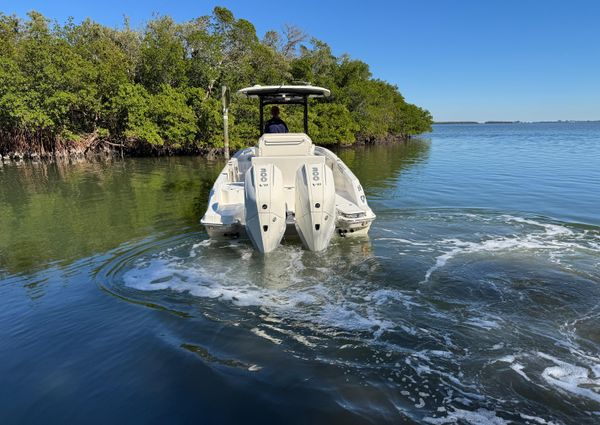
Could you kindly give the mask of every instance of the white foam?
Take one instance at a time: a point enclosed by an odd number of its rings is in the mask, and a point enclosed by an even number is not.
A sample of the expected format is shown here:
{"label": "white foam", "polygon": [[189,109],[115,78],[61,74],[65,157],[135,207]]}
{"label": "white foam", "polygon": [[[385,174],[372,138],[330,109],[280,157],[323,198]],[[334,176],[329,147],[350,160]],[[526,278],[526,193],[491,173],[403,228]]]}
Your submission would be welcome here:
{"label": "white foam", "polygon": [[270,335],[264,331],[258,328],[252,328],[251,331],[252,332],[256,335],[267,340],[268,340],[273,343],[279,345],[282,343],[282,340],[278,338],[274,337]]}
{"label": "white foam", "polygon": [[518,374],[528,381],[532,381],[531,380],[523,371],[524,367],[522,364],[518,363],[514,363],[510,365],[510,368],[516,372]]}
{"label": "white foam", "polygon": [[521,413],[519,413],[520,417],[525,420],[532,421],[541,425],[558,425],[558,422],[548,421],[542,418],[535,416],[528,415]]}
{"label": "white foam", "polygon": [[450,358],[454,357],[454,354],[448,351],[438,350],[429,350],[429,354],[430,352],[433,356],[445,358]]}
{"label": "white foam", "polygon": [[328,304],[324,306],[320,316],[329,325],[343,329],[357,331],[373,330],[376,337],[380,336],[383,332],[393,326],[392,322],[372,316],[361,314],[353,308],[332,304]]}
{"label": "white foam", "polygon": [[530,382],[531,382],[531,380],[523,370],[524,370],[525,366],[520,363],[516,362],[516,357],[513,355],[506,355],[494,361],[509,363],[509,367],[518,374],[526,380]]}
{"label": "white foam", "polygon": [[600,378],[600,364],[596,364],[591,367],[592,371],[593,372],[595,377]]}
{"label": "white foam", "polygon": [[399,242],[403,244],[411,245],[416,246],[428,246],[429,244],[425,242],[420,242],[412,241],[407,239],[399,238],[383,237],[377,238],[378,241],[388,241]]}
{"label": "white foam", "polygon": [[206,247],[210,246],[213,241],[212,239],[206,239],[198,243],[194,244],[193,244],[190,250],[190,257],[195,257],[197,254],[197,249],[202,247]]}
{"label": "white foam", "polygon": [[414,327],[410,327],[405,325],[401,325],[400,328],[405,332],[411,335],[416,335],[418,331]]}
{"label": "white foam", "polygon": [[571,235],[574,233],[572,231],[564,226],[548,223],[543,223],[530,219],[508,215],[503,216],[508,223],[513,222],[532,225],[545,229],[546,233],[547,234],[552,236],[557,235]]}
{"label": "white foam", "polygon": [[503,357],[496,360],[497,361],[509,363],[513,363],[515,360],[515,356],[513,355],[505,355],[507,356],[503,356]]}
{"label": "white foam", "polygon": [[438,350],[422,350],[412,354],[413,356],[426,360],[430,360],[431,356],[440,358],[444,358],[448,359],[454,357],[454,354],[448,351]]}
{"label": "white foam", "polygon": [[[553,362],[556,365],[548,367],[542,372],[542,376],[545,381],[552,385],[575,395],[581,396],[600,403],[600,379],[592,377],[590,377],[590,370],[584,367],[571,364],[541,352],[537,352],[538,356]],[[595,388],[595,391],[589,387]]]}
{"label": "white foam", "polygon": [[464,323],[466,324],[477,327],[487,330],[497,329],[500,328],[500,324],[496,321],[482,318],[470,318]]}
{"label": "white foam", "polygon": [[461,420],[473,425],[506,425],[512,422],[496,416],[496,412],[481,408],[475,411],[469,411],[456,408],[453,408],[453,411],[449,411],[446,417],[424,417],[424,422],[437,425],[442,424],[456,423]]}
{"label": "white foam", "polygon": [[263,323],[262,327],[271,329],[279,333],[287,335],[294,339],[300,343],[308,347],[315,347],[316,345],[308,340],[305,336],[301,335],[289,330],[284,329],[271,325]]}
{"label": "white foam", "polygon": [[[397,291],[378,291],[366,292],[365,298],[378,301],[365,303],[356,298],[354,288],[361,285],[361,281],[349,280],[348,285],[328,287],[317,281],[313,283],[307,282],[302,273],[304,268],[303,264],[296,264],[303,252],[298,249],[299,253],[293,252],[280,264],[272,265],[272,269],[266,268],[250,276],[248,266],[215,264],[205,259],[199,260],[193,264],[186,263],[182,260],[162,254],[154,259],[137,262],[135,267],[124,273],[123,280],[126,286],[141,291],[156,291],[167,290],[179,293],[186,292],[196,297],[213,299],[240,307],[259,307],[277,317],[310,324],[322,329],[335,328],[343,330],[365,332],[377,338],[395,325],[380,314],[378,306],[390,300],[397,300],[407,306],[412,305],[409,297]],[[307,346],[312,346],[310,341],[294,336],[293,338]],[[321,271],[325,278],[339,279],[336,275],[327,276],[328,268]],[[273,272],[272,283],[266,282],[265,277],[268,272]]]}
{"label": "white foam", "polygon": [[385,289],[380,289],[370,293],[367,298],[366,296],[367,301],[374,300],[377,305],[381,305],[387,303],[391,301],[397,301],[403,304],[407,308],[420,306],[422,305],[414,301],[412,297],[397,290]]}
{"label": "white foam", "polygon": [[425,407],[425,400],[424,402],[423,398],[419,398],[419,402],[414,405],[417,408],[421,408]]}
{"label": "white foam", "polygon": [[436,243],[444,252],[436,257],[434,265],[427,270],[422,284],[428,282],[432,274],[437,270],[444,267],[449,261],[459,256],[476,254],[484,252],[489,253],[496,253],[520,251],[537,252],[546,252],[551,262],[561,263],[561,256],[568,250],[590,250],[597,252],[593,247],[593,242],[587,240],[582,240],[583,234],[576,235],[573,231],[564,226],[548,223],[544,223],[529,219],[504,215],[503,217],[506,223],[518,223],[536,227],[538,230],[525,229],[526,233],[519,235],[500,236],[498,237],[490,236],[486,239],[479,241],[466,241],[454,238],[443,239]]}

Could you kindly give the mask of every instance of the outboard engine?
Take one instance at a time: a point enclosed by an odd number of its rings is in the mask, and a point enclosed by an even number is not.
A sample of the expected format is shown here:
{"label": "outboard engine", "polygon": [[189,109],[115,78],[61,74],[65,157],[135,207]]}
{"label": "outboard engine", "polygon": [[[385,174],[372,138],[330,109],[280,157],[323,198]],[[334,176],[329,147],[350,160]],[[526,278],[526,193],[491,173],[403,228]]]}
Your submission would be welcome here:
{"label": "outboard engine", "polygon": [[255,164],[246,172],[245,181],[245,205],[246,231],[256,249],[263,254],[273,251],[279,244],[286,229],[285,215],[286,211],[283,195],[283,182],[281,170],[272,164]]}
{"label": "outboard engine", "polygon": [[329,244],[335,230],[335,188],[332,170],[323,163],[306,163],[296,172],[296,192],[295,207],[296,229],[306,248],[312,251],[320,251],[326,249]]}

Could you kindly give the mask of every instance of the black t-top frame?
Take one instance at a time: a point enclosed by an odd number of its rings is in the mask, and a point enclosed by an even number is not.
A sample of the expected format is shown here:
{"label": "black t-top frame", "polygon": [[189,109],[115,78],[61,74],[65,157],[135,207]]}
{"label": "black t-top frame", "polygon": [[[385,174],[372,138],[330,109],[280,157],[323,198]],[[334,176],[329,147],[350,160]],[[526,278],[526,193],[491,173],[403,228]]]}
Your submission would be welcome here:
{"label": "black t-top frame", "polygon": [[295,86],[290,86],[283,85],[279,86],[254,86],[239,90],[238,92],[252,98],[258,97],[260,112],[259,134],[262,135],[264,131],[264,107],[268,105],[281,105],[296,104],[304,106],[303,122],[304,128],[304,132],[308,135],[308,101],[309,97],[326,97],[330,95],[330,91],[325,88],[307,85]]}

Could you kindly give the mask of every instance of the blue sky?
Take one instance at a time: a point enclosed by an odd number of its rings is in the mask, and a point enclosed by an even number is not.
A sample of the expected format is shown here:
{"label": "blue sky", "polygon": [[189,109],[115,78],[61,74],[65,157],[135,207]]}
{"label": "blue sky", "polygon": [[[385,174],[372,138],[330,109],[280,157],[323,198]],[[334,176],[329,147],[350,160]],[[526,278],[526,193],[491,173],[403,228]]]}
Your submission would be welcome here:
{"label": "blue sky", "polygon": [[298,25],[311,35],[330,43],[336,54],[347,53],[370,64],[374,76],[396,84],[407,100],[429,109],[437,120],[519,120],[600,119],[600,1],[563,0],[477,1],[424,0],[400,1],[258,1],[190,1],[128,0],[76,1],[0,0],[0,12],[22,16],[32,8],[61,21],[72,15],[78,21],[88,17],[109,26],[120,26],[126,14],[134,26],[140,26],[155,13],[168,14],[181,21],[209,13],[216,4],[228,7],[238,16],[254,23],[260,36],[270,29],[280,29],[286,23]]}

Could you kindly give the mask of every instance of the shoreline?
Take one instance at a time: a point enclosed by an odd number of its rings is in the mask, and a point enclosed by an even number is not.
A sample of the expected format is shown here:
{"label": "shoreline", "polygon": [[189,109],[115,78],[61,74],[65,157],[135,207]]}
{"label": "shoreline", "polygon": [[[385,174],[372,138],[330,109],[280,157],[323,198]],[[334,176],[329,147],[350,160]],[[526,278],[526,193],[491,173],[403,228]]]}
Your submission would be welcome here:
{"label": "shoreline", "polygon": [[[85,145],[77,146],[69,146],[53,152],[22,151],[18,150],[0,153],[0,165],[6,164],[68,162],[97,161],[130,158],[150,158],[184,156],[202,157],[213,160],[224,157],[224,148],[204,148],[196,147],[192,148],[160,149],[147,145],[141,145],[137,144],[129,146],[106,141],[91,148]],[[414,138],[410,136],[394,136],[390,135],[377,140],[362,140],[349,144],[327,144],[321,145],[333,150],[358,148],[360,147],[404,143]],[[231,155],[239,149],[230,149]]]}

